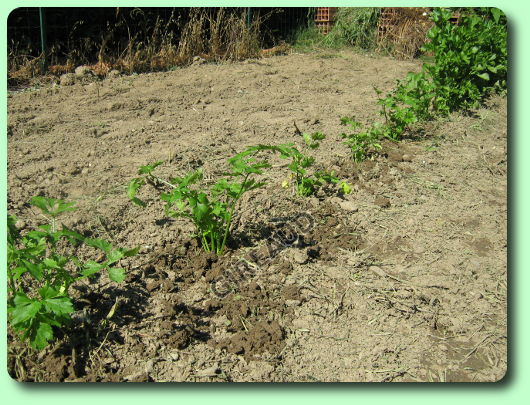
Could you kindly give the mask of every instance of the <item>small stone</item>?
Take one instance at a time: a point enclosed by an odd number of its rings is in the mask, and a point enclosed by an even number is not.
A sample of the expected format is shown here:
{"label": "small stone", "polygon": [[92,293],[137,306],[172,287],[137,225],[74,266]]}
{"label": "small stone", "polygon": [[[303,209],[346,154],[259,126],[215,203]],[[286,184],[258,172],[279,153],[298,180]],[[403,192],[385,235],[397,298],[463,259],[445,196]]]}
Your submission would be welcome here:
{"label": "small stone", "polygon": [[15,224],[16,228],[20,230],[20,229],[24,229],[26,226],[26,222],[20,219],[18,220],[17,220]]}
{"label": "small stone", "polygon": [[218,375],[221,371],[217,365],[215,365],[208,368],[201,370],[199,370],[196,374],[197,376],[202,377],[212,377]]}
{"label": "small stone", "polygon": [[374,203],[376,205],[377,205],[382,208],[389,208],[391,205],[391,203],[389,199],[384,197],[379,196],[375,198]]}
{"label": "small stone", "polygon": [[107,77],[110,78],[115,78],[121,76],[121,74],[118,70],[114,69],[107,73]]}
{"label": "small stone", "polygon": [[416,246],[415,248],[414,246],[414,253],[417,254],[422,254],[426,252],[424,251],[426,251],[424,247],[420,246]]}
{"label": "small stone", "polygon": [[300,264],[304,264],[308,262],[309,258],[308,254],[306,250],[295,250],[293,254],[293,259],[296,263]]}
{"label": "small stone", "polygon": [[203,58],[199,56],[194,56],[193,59],[192,64],[195,65],[201,65],[207,63],[207,61]]}
{"label": "small stone", "polygon": [[309,204],[310,203],[312,207],[317,208],[319,205],[320,201],[319,199],[315,197],[311,197],[309,200]]}
{"label": "small stone", "polygon": [[67,86],[74,85],[76,81],[76,75],[73,73],[68,73],[60,76],[60,84],[63,86]]}
{"label": "small stone", "polygon": [[370,265],[369,270],[381,277],[386,277],[387,275],[380,267],[376,266],[371,266]]}
{"label": "small stone", "polygon": [[78,66],[75,70],[74,74],[78,77],[82,77],[84,76],[91,75],[92,73],[91,69],[87,66],[83,66]]}
{"label": "small stone", "polygon": [[351,212],[358,212],[358,207],[354,202],[345,200],[347,201],[342,201],[339,205],[341,209]]}
{"label": "small stone", "polygon": [[405,162],[412,162],[412,156],[408,154],[404,154],[402,157],[402,160]]}
{"label": "small stone", "polygon": [[286,306],[290,307],[295,306],[299,306],[301,303],[301,301],[299,300],[286,300],[285,302]]}

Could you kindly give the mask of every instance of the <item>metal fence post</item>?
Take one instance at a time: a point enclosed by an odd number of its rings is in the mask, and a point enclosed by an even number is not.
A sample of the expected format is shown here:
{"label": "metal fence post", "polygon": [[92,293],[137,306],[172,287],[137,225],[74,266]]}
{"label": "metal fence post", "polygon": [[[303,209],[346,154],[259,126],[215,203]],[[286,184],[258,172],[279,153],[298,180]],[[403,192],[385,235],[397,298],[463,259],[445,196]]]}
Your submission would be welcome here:
{"label": "metal fence post", "polygon": [[44,74],[46,70],[47,66],[47,50],[46,27],[46,23],[45,12],[44,8],[39,7],[40,30],[41,48],[42,53],[43,57],[41,64],[42,72]]}
{"label": "metal fence post", "polygon": [[249,7],[247,9],[247,26],[250,30],[252,23],[252,9],[253,8]]}

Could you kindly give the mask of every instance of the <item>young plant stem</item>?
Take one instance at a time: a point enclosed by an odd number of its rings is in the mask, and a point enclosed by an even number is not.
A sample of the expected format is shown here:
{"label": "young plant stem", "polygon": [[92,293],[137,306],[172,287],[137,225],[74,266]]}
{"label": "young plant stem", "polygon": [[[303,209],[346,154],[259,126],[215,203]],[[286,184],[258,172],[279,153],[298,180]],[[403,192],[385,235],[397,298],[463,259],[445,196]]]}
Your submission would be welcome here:
{"label": "young plant stem", "polygon": [[173,184],[163,179],[153,175],[150,172],[149,177],[150,177],[155,180],[161,183],[174,189],[177,187]]}
{"label": "young plant stem", "polygon": [[225,227],[225,230],[223,238],[222,243],[219,250],[218,251],[219,256],[223,253],[226,242],[228,235],[230,226],[234,211],[235,211],[235,207],[239,199],[243,192],[244,192],[246,183],[249,176],[249,173],[247,173],[242,183],[242,186],[237,196],[234,200],[231,207],[227,223]]}

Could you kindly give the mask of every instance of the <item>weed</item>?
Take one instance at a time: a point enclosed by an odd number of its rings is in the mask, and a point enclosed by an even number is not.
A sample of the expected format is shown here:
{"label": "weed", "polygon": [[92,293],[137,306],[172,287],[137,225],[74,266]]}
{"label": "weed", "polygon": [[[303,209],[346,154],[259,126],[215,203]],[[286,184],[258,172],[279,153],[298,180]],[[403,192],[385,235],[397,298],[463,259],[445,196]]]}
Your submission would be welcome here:
{"label": "weed", "polygon": [[377,28],[380,12],[380,8],[356,7],[346,7],[338,9],[332,29],[327,35],[323,35],[314,24],[297,32],[292,40],[294,48],[303,51],[308,51],[318,48],[324,48],[335,49],[347,46],[367,50],[371,50],[376,47],[377,35]]}
{"label": "weed", "polygon": [[343,46],[347,45],[353,47],[366,50],[372,50],[376,47],[377,35],[377,29],[381,12],[381,8],[367,7],[343,7],[338,9],[332,29],[323,39],[323,44],[333,47]]}
{"label": "weed", "polygon": [[432,25],[432,23],[426,15],[428,9],[424,7],[395,7],[393,8],[386,8],[381,17],[377,41],[377,50],[382,53],[386,53],[401,59],[410,59],[418,56],[421,52],[421,48],[426,42],[426,34]]}
{"label": "weed", "polygon": [[[20,334],[22,340],[28,340],[32,347],[41,350],[54,338],[53,327],[62,327],[70,321],[70,314],[75,310],[68,292],[71,285],[78,280],[89,277],[103,270],[107,270],[110,279],[117,282],[123,281],[125,277],[124,270],[114,266],[123,258],[135,255],[139,249],[130,249],[116,248],[104,240],[88,238],[64,226],[57,230],[57,217],[62,213],[74,210],[74,203],[38,196],[31,199],[31,204],[41,210],[44,217],[48,219],[48,224],[44,224],[24,235],[16,227],[16,216],[7,215],[8,228],[7,241],[7,268],[8,290],[7,307],[9,322],[14,331]],[[81,244],[104,251],[105,259],[101,264],[91,259],[82,264],[81,259],[67,252]]]}

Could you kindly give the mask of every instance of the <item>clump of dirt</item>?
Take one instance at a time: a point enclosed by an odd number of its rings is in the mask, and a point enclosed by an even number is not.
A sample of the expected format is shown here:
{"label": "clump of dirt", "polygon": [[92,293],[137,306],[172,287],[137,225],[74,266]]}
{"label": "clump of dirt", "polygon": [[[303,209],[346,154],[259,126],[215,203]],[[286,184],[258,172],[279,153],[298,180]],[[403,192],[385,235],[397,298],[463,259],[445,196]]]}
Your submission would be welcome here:
{"label": "clump of dirt", "polygon": [[230,353],[241,354],[249,360],[265,351],[272,353],[278,353],[283,346],[284,330],[275,318],[285,320],[292,311],[285,306],[284,300],[275,292],[264,291],[256,282],[251,282],[236,293],[232,293],[221,299],[210,300],[207,304],[208,308],[215,309],[216,315],[226,317],[226,331],[230,336],[212,343],[216,348],[225,349]]}

